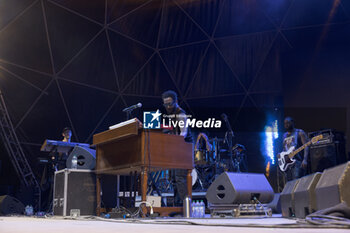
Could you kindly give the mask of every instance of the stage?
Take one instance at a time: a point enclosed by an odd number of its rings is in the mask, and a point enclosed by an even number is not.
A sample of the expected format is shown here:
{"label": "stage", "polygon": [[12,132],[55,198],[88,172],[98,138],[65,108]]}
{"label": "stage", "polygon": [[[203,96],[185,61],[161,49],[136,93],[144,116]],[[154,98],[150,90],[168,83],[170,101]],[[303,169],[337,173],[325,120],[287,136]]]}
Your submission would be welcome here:
{"label": "stage", "polygon": [[254,232],[301,232],[327,232],[331,231],[336,233],[341,232],[349,232],[347,228],[340,229],[336,229],[336,227],[320,226],[302,223],[303,220],[281,218],[278,214],[272,217],[266,218],[265,217],[235,218],[224,218],[214,219],[210,218],[196,219],[170,218],[143,219],[139,218],[135,219],[106,219],[95,217],[81,217],[78,219],[73,219],[58,217],[49,217],[43,218],[18,216],[8,217],[0,217],[0,232],[5,233],[20,233],[24,232],[29,233],[39,233],[70,232],[81,233],[79,232],[89,233],[102,232],[100,233],[115,232],[146,232],[158,233],[169,232],[180,233],[191,232],[199,232],[203,233],[216,231],[221,233],[230,232],[240,233],[241,232],[247,233]]}

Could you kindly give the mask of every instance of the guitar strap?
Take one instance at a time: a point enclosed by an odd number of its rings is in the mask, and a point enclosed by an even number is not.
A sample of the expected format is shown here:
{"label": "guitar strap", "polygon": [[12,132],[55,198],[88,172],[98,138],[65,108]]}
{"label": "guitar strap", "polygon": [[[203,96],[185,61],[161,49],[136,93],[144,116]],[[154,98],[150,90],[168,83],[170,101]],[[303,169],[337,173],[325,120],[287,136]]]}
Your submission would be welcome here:
{"label": "guitar strap", "polygon": [[[297,148],[301,146],[298,142],[298,140],[299,136],[298,138],[300,131],[300,129],[295,129],[294,138],[294,142],[295,148]],[[299,152],[299,153],[295,155],[295,158],[296,160],[300,160],[301,161],[303,157],[303,156],[299,154],[303,152]]]}
{"label": "guitar strap", "polygon": [[299,129],[295,129],[294,136],[294,144],[295,148],[298,148],[299,144],[298,146],[298,139]]}

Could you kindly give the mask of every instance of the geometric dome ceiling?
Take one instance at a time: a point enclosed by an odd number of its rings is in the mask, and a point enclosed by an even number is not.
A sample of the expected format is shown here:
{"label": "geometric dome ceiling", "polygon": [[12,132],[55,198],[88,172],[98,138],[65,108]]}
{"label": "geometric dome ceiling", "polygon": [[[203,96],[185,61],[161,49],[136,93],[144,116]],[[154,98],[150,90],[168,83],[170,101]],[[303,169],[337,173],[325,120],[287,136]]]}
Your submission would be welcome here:
{"label": "geometric dome ceiling", "polygon": [[160,94],[170,88],[178,93],[181,105],[188,111],[195,114],[199,107],[217,107],[236,110],[229,116],[233,125],[237,124],[242,108],[274,106],[281,105],[282,87],[281,53],[303,46],[303,35],[307,34],[310,41],[304,42],[314,44],[324,32],[325,25],[349,26],[350,4],[345,1],[320,0],[286,0],[282,1],[270,0],[204,0],[200,1],[182,0],[91,0],[87,1],[49,0],[13,0],[0,3],[0,85],[11,117],[22,144],[38,146],[47,138],[59,139],[62,128],[69,125],[73,130],[73,141],[91,142],[93,134],[107,129],[109,125],[122,121],[125,117],[121,111],[125,107],[142,101],[144,108],[161,108]]}

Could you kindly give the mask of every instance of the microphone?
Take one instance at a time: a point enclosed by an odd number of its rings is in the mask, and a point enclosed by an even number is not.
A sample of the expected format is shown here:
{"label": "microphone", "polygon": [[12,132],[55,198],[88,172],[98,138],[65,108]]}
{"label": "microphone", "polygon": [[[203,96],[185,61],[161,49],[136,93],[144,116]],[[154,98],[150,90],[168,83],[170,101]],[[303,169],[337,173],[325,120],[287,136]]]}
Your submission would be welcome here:
{"label": "microphone", "polygon": [[142,104],[140,103],[138,103],[136,104],[123,109],[122,111],[124,112],[128,112],[138,108],[141,108],[142,106]]}
{"label": "microphone", "polygon": [[224,113],[222,113],[221,116],[222,119],[226,122],[228,118],[226,114]]}
{"label": "microphone", "polygon": [[226,125],[226,126],[231,133],[233,134],[233,133],[230,123],[229,123],[227,115],[224,113],[222,113],[221,116],[221,118],[225,121]]}

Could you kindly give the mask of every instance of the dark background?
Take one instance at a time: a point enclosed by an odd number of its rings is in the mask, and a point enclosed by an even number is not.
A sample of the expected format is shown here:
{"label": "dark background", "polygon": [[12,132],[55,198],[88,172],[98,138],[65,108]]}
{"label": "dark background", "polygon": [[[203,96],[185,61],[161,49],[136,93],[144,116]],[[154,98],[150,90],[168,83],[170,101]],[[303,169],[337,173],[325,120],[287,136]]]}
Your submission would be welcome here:
{"label": "dark background", "polygon": [[[345,0],[126,0],[14,0],[8,1],[0,0],[0,87],[18,136],[34,171],[40,178],[42,166],[37,163],[40,146],[46,138],[61,140],[61,130],[68,125],[73,129],[73,141],[92,143],[93,134],[106,130],[109,126],[124,120],[125,116],[121,111],[124,107],[141,102],[145,109],[162,109],[160,96],[163,91],[171,89],[178,93],[180,105],[189,113],[198,118],[219,117],[222,112],[226,113],[236,134],[236,141],[246,146],[249,172],[263,172],[267,160],[261,149],[261,135],[265,125],[275,118],[279,120],[281,130],[283,117],[288,114],[296,119],[297,127],[309,132],[324,128],[334,128],[349,134],[350,78],[350,2]],[[3,148],[0,155],[0,182],[3,192],[7,192],[19,182]],[[226,129],[224,125],[221,130],[207,132],[210,137],[222,137]],[[141,119],[142,110],[134,113]]]}

